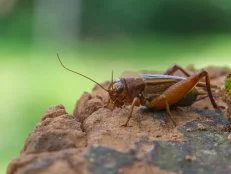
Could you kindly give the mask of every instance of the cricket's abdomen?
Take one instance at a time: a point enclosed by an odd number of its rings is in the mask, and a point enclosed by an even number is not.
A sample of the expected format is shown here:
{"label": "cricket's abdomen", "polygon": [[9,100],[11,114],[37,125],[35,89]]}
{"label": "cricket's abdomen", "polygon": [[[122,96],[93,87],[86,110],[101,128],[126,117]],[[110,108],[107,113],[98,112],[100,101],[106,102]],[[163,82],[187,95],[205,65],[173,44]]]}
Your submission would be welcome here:
{"label": "cricket's abdomen", "polygon": [[146,82],[145,87],[142,93],[142,95],[143,95],[145,99],[149,99],[153,97],[154,95],[155,97],[160,95],[165,91],[171,86],[175,84],[176,82],[169,81],[171,82],[166,82],[161,84],[160,82],[160,84],[156,83],[158,84],[147,83]]}
{"label": "cricket's abdomen", "polygon": [[[181,99],[175,104],[172,105],[174,106],[179,106],[183,107],[190,106],[197,100],[199,94],[197,88],[194,88],[189,92]],[[165,103],[160,103],[160,106],[159,106],[156,104],[155,106],[157,107],[153,107],[154,105],[150,106],[151,105],[147,105],[147,107],[151,108],[160,109],[165,109],[166,106]],[[155,96],[154,95],[152,99],[150,97],[149,101],[150,101],[155,98],[156,97],[157,97],[159,96]],[[158,95],[160,96],[162,94]]]}
{"label": "cricket's abdomen", "polygon": [[167,89],[175,84],[180,81],[184,79],[183,78],[175,76],[161,75],[149,75],[145,74],[143,78],[145,83],[145,87],[143,91],[142,90],[142,95],[145,100],[149,100],[149,101],[159,96],[164,93]]}
{"label": "cricket's abdomen", "polygon": [[[199,77],[197,76],[192,76],[185,80],[182,80],[176,83],[168,88],[159,96],[153,98],[148,102],[146,103],[147,107],[157,109],[164,109],[166,106],[166,100],[169,105],[170,106],[175,105],[182,100],[183,100],[186,95],[193,90],[193,89],[199,80]],[[196,100],[192,99],[192,103]]]}
{"label": "cricket's abdomen", "polygon": [[199,92],[195,86],[191,91],[186,94],[182,99],[175,104],[175,106],[181,106],[183,107],[190,106],[196,101],[197,101],[198,96],[200,95]]}

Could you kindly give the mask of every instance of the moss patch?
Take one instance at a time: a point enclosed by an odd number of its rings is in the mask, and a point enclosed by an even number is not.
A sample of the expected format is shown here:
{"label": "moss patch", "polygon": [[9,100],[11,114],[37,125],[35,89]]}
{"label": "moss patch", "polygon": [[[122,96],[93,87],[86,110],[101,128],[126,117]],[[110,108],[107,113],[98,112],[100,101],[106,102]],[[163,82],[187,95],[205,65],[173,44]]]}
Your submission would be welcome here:
{"label": "moss patch", "polygon": [[230,96],[231,92],[231,72],[227,77],[225,81],[225,90]]}

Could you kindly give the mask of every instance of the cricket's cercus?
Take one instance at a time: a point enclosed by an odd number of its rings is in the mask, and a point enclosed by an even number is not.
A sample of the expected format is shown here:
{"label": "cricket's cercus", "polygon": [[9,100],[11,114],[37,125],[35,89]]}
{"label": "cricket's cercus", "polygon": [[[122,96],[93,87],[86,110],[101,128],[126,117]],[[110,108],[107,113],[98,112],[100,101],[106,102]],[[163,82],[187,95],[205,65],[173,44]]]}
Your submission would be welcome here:
{"label": "cricket's cercus", "polygon": [[[131,119],[134,106],[138,106],[142,105],[155,110],[166,109],[168,118],[176,127],[176,123],[172,117],[170,110],[170,106],[178,106],[183,107],[192,105],[195,102],[204,98],[208,96],[214,108],[218,110],[218,106],[215,101],[213,97],[211,87],[217,87],[210,84],[210,80],[207,72],[203,70],[192,75],[191,75],[178,65],[174,65],[170,68],[163,74],[141,74],[136,77],[122,77],[117,79],[113,82],[113,72],[112,75],[112,80],[110,84],[108,90],[100,84],[94,80],[82,74],[72,70],[66,67],[62,62],[58,55],[57,55],[60,62],[63,67],[67,70],[77,74],[86,78],[92,81],[98,85],[103,89],[109,94],[109,99],[107,105],[111,103],[115,107],[121,107],[127,105],[131,105],[128,117],[124,125],[122,126],[127,126],[130,119]],[[180,71],[187,77],[181,77],[172,75],[178,70]],[[207,92],[198,90],[199,87],[203,88],[207,90]],[[205,83],[199,81],[205,76]]]}

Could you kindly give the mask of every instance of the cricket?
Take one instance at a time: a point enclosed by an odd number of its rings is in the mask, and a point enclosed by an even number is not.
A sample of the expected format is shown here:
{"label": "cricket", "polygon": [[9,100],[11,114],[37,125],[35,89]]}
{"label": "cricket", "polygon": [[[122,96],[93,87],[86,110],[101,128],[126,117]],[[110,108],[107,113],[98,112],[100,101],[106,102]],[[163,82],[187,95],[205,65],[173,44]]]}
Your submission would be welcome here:
{"label": "cricket", "polygon": [[[69,71],[88,79],[96,84],[108,93],[109,99],[107,104],[112,103],[114,107],[121,107],[125,106],[130,105],[130,110],[126,122],[122,126],[127,127],[130,119],[131,119],[133,110],[135,106],[144,106],[151,109],[156,110],[161,110],[166,109],[167,115],[167,119],[173,123],[176,127],[176,123],[172,116],[170,109],[172,107],[185,107],[189,106],[198,101],[207,97],[209,97],[212,105],[215,109],[219,108],[214,99],[211,88],[216,86],[211,85],[210,82],[209,76],[207,71],[203,70],[192,75],[191,75],[185,70],[181,67],[177,65],[174,65],[168,69],[162,74],[141,74],[137,77],[123,77],[113,80],[113,72],[112,75],[112,79],[108,89],[107,89],[97,82],[89,77],[78,72],[72,70],[66,67],[61,60],[58,54],[57,55],[58,59],[63,68]],[[187,77],[184,77],[173,75],[176,71],[180,71]],[[206,89],[207,92],[197,89],[200,88]],[[203,78],[205,78],[205,82],[199,81]]]}

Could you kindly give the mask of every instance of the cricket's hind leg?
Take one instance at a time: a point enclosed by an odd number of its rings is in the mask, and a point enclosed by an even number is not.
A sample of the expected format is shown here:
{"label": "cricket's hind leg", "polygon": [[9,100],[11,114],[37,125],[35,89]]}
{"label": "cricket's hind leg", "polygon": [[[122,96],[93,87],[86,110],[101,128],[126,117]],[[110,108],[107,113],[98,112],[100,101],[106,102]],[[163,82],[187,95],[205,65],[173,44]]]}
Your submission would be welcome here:
{"label": "cricket's hind leg", "polygon": [[[169,68],[162,74],[167,75],[172,75],[177,71],[179,71],[183,73],[186,77],[190,77],[191,76],[185,69],[180,66],[176,64],[173,65]],[[206,88],[206,84],[203,82],[197,82],[199,83],[195,86],[200,87],[202,87],[204,89]],[[213,89],[218,89],[218,86],[211,84],[210,83],[210,87]]]}
{"label": "cricket's hind leg", "polygon": [[161,109],[166,108],[167,113],[171,116],[170,110],[169,107],[170,106],[177,104],[187,93],[193,89],[200,80],[201,79],[205,77],[206,86],[209,98],[214,108],[218,109],[219,108],[214,99],[212,93],[210,85],[210,82],[208,74],[205,70],[203,70],[195,74],[184,80],[180,81],[175,84],[171,86],[166,90],[165,90],[161,96],[153,98],[151,101],[146,103],[146,106],[150,108],[154,108]]}
{"label": "cricket's hind leg", "polygon": [[189,77],[190,75],[185,69],[176,64],[173,65],[164,72],[164,75],[172,75],[178,70],[183,73],[186,77]]}
{"label": "cricket's hind leg", "polygon": [[177,125],[174,119],[173,118],[171,113],[169,104],[167,99],[165,95],[161,95],[160,98],[162,98],[165,102],[165,108],[167,113],[167,117],[170,121],[171,119],[171,121],[175,127]]}

